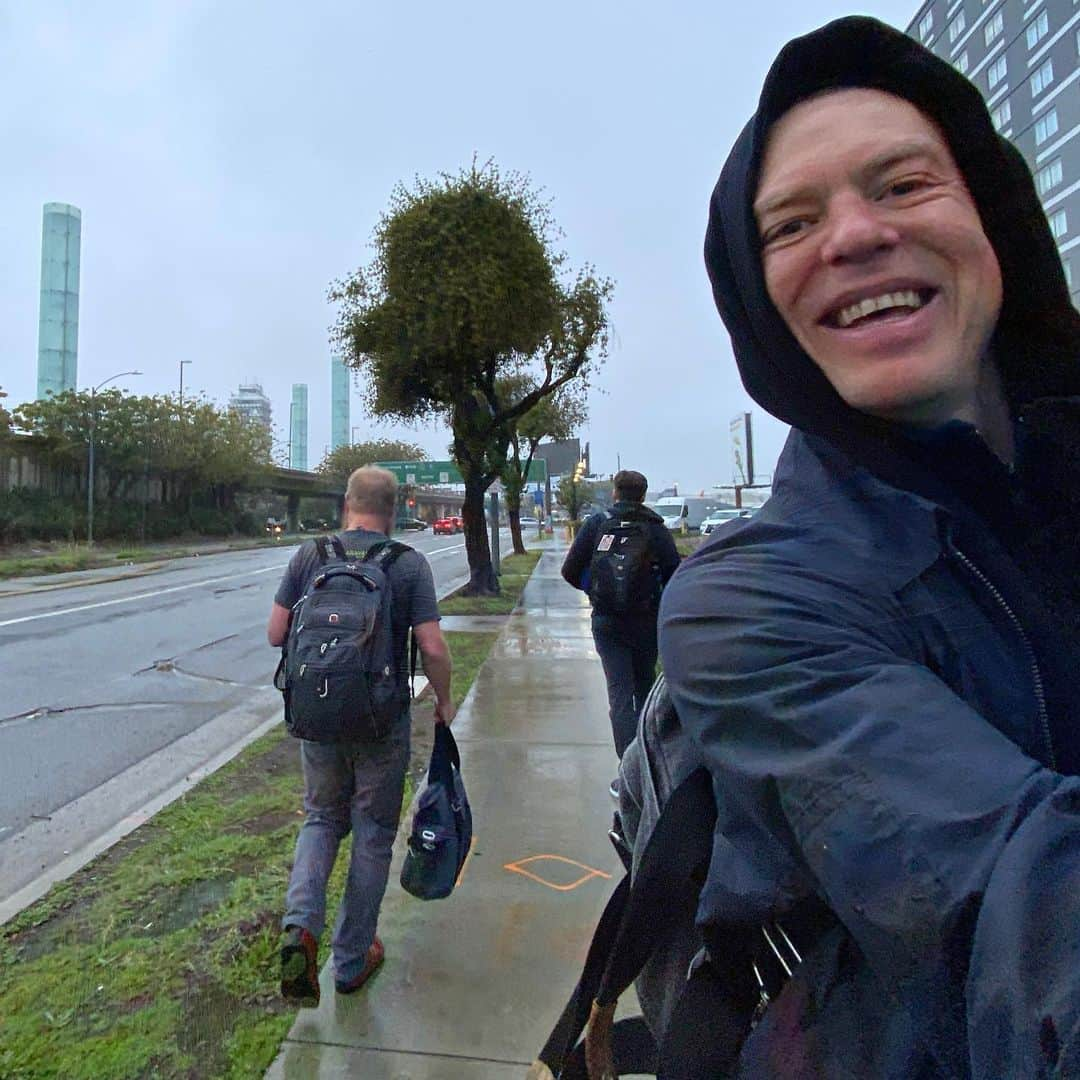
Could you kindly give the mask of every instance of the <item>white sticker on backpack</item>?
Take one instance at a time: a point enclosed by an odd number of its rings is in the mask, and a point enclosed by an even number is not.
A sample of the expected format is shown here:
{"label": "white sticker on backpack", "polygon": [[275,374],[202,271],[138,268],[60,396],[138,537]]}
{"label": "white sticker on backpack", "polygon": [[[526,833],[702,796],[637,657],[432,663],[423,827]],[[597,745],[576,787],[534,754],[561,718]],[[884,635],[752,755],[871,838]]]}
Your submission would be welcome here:
{"label": "white sticker on backpack", "polygon": [[609,533],[601,537],[596,550],[601,551],[608,551],[612,546],[615,538],[614,535]]}

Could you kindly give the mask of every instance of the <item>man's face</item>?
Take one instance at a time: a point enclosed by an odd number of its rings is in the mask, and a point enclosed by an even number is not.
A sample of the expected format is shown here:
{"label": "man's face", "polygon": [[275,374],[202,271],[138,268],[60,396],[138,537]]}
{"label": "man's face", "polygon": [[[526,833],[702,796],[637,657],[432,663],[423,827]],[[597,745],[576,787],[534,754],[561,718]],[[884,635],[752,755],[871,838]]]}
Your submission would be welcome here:
{"label": "man's face", "polygon": [[763,266],[768,293],[793,335],[847,403],[858,410],[892,420],[924,425],[972,415],[983,357],[1000,313],[1003,292],[999,265],[950,149],[934,124],[907,101],[879,91],[852,88],[802,102],[783,116],[770,133],[754,207],[762,243]]}

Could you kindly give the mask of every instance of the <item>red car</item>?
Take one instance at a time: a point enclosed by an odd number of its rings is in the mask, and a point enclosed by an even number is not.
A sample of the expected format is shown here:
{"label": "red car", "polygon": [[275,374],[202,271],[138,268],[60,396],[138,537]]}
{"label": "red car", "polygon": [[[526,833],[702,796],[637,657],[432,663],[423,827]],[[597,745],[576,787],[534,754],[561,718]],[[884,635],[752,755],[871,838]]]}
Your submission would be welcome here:
{"label": "red car", "polygon": [[432,526],[433,534],[454,534],[457,530],[456,519],[451,517],[436,519]]}

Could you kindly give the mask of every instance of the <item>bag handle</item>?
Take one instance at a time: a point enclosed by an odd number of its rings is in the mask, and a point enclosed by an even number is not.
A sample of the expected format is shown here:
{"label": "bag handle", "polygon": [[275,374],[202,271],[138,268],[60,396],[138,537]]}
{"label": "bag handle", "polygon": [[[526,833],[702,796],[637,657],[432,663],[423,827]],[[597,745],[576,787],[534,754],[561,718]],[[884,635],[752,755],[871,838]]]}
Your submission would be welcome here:
{"label": "bag handle", "polygon": [[456,741],[447,724],[435,724],[434,743],[428,773],[428,783],[432,784],[442,782],[452,794],[454,788],[454,770],[460,771],[460,757]]}

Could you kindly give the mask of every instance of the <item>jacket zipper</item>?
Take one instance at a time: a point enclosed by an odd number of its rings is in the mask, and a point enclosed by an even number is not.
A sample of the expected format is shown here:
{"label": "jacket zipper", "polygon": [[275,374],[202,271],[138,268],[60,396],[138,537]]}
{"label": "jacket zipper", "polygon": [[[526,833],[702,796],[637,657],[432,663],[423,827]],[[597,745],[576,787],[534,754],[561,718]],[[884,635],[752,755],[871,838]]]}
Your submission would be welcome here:
{"label": "jacket zipper", "polygon": [[1045,699],[1043,681],[1034,650],[1020,621],[998,589],[980,569],[958,548],[950,541],[950,549],[973,576],[983,584],[1008,617],[1021,639],[1030,667],[1038,709],[1038,715],[1042,733],[1048,752],[1049,765],[1052,770],[1057,771],[1057,763]]}

